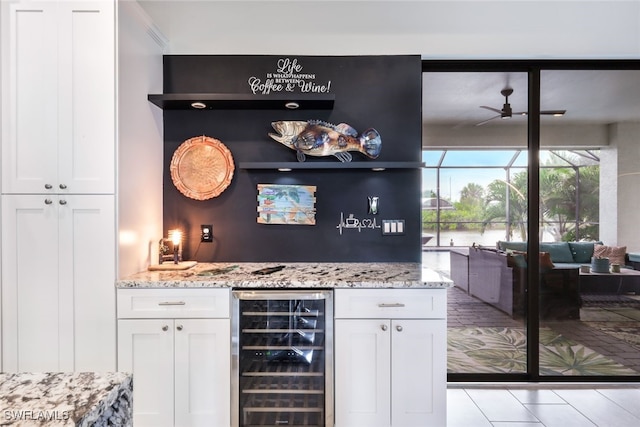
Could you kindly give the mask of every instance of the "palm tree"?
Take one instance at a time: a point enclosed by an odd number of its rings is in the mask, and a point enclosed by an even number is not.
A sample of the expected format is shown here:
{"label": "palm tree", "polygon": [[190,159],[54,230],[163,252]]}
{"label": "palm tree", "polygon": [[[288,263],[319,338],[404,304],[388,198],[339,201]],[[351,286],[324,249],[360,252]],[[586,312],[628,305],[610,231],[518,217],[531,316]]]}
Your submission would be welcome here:
{"label": "palm tree", "polygon": [[460,203],[471,206],[482,206],[484,199],[484,190],[482,186],[476,183],[469,183],[462,189],[460,195]]}
{"label": "palm tree", "polygon": [[548,231],[555,235],[557,240],[573,241],[579,238],[586,238],[597,239],[598,229],[597,223],[599,219],[599,166],[587,166],[578,168],[569,168],[541,169],[540,176],[540,193],[541,223],[554,224]]}
{"label": "palm tree", "polygon": [[504,222],[507,227],[507,233],[510,238],[512,234],[512,227],[516,227],[520,234],[522,241],[526,241],[527,235],[527,172],[525,171],[514,174],[510,181],[500,180],[494,180],[487,187],[487,195],[485,201],[485,206],[482,231],[484,231],[488,225],[496,221]]}

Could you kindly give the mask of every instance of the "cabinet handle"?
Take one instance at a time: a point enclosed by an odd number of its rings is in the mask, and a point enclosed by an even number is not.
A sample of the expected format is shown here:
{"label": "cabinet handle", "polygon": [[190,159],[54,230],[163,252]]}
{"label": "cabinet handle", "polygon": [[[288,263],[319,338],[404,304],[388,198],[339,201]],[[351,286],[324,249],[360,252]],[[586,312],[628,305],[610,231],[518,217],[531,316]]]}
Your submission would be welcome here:
{"label": "cabinet handle", "polygon": [[179,331],[182,331],[183,330],[183,326],[181,325],[177,325],[176,329]]}
{"label": "cabinet handle", "polygon": [[383,308],[398,308],[405,307],[405,304],[401,303],[382,303],[378,304],[378,307]]}
{"label": "cabinet handle", "polygon": [[63,189],[67,189],[67,185],[65,184],[61,184],[60,183],[59,188],[65,190]]}
{"label": "cabinet handle", "polygon": [[163,331],[167,331],[169,329],[167,325],[164,325],[162,328]]}
{"label": "cabinet handle", "polygon": [[45,199],[45,204],[49,205],[53,203],[54,202],[50,199]]}
{"label": "cabinet handle", "polygon": [[401,325],[397,325],[399,326],[396,326],[396,330],[399,332],[400,332],[404,329],[403,328]]}
{"label": "cabinet handle", "polygon": [[59,204],[62,205],[66,205],[67,203],[67,201],[63,199],[59,201]]}
{"label": "cabinet handle", "polygon": [[386,331],[388,328],[386,324],[385,324],[381,325],[381,327],[382,331]]}
{"label": "cabinet handle", "polygon": [[52,189],[53,186],[50,184],[46,184],[44,185],[45,189]]}
{"label": "cabinet handle", "polygon": [[180,306],[185,305],[187,304],[183,301],[166,301],[162,302],[159,302],[158,305],[161,306]]}

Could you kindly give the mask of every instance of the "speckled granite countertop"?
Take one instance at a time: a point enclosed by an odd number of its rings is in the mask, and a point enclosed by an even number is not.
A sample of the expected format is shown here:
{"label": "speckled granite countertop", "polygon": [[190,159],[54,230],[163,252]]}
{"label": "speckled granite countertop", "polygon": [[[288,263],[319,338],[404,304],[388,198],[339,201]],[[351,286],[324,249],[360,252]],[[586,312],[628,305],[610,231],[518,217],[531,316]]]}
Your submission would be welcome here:
{"label": "speckled granite countertop", "polygon": [[[117,288],[176,288],[199,287],[266,288],[449,288],[452,284],[451,280],[433,270],[424,267],[418,263],[395,263],[199,263],[190,269],[182,271],[147,271],[138,273],[117,281]],[[282,269],[269,274],[254,274],[257,270],[282,266]]]}
{"label": "speckled granite countertop", "polygon": [[0,426],[122,426],[131,425],[131,408],[132,378],[130,374],[117,372],[109,373],[78,372],[74,373],[0,373]]}

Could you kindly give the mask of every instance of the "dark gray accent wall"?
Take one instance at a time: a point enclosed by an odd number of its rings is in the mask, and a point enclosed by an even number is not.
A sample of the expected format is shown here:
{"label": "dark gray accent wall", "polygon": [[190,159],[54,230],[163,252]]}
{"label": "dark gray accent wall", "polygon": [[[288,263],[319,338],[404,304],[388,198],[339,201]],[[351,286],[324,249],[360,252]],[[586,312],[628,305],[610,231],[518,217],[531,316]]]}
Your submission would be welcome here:
{"label": "dark gray accent wall", "polygon": [[[296,162],[295,152],[269,138],[272,121],[320,119],[335,124],[346,122],[360,132],[372,126],[382,135],[382,153],[375,162],[358,153],[353,153],[353,162],[367,162],[373,166],[378,162],[421,162],[421,60],[419,56],[360,56],[354,57],[286,56],[246,56],[170,55],[164,57],[164,93],[212,93],[251,94],[248,80],[253,76],[263,78],[276,70],[277,60],[284,58],[297,59],[304,68],[302,73],[312,73],[317,83],[331,82],[330,94],[335,96],[334,108],[330,110],[266,110],[248,109],[220,110],[164,110],[164,231],[177,227],[185,230],[184,258],[206,262],[295,262],[299,261],[338,262],[375,261],[420,262],[421,215],[420,210],[421,170],[417,168],[393,169],[377,172],[366,169],[316,169],[285,172],[257,169],[239,169],[241,162]],[[174,152],[185,140],[202,134],[221,140],[232,153],[236,167],[232,183],[220,196],[204,201],[192,200],[181,194],[171,180],[169,165]],[[316,186],[316,226],[257,224],[257,184],[295,184]],[[343,229],[342,236],[338,227],[341,213],[375,220],[380,225],[383,219],[404,219],[406,228],[405,235],[383,236],[380,229]],[[200,224],[213,224],[214,243],[199,243]],[[367,213],[367,196],[379,196],[380,212],[374,216]],[[341,164],[335,157],[308,158],[306,162]]]}

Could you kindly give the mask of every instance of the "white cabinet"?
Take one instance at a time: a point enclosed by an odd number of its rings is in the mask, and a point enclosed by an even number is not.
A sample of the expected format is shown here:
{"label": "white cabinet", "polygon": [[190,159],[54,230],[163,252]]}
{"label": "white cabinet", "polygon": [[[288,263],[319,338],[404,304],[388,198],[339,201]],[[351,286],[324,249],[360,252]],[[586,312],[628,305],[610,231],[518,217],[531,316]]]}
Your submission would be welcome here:
{"label": "white cabinet", "polygon": [[2,327],[3,369],[10,372],[23,371],[106,371],[115,369],[115,303],[114,299],[115,259],[114,196],[102,195],[2,195]]}
{"label": "white cabinet", "polygon": [[2,81],[1,167],[2,173],[2,368],[8,371],[109,371],[116,367],[115,282],[116,253],[115,214],[115,39],[115,2],[111,0],[42,1],[12,0],[0,4],[2,11],[1,41]]}
{"label": "white cabinet", "polygon": [[335,296],[335,427],[342,427],[444,427],[446,423],[446,289],[356,289],[337,289]]}
{"label": "white cabinet", "polygon": [[230,293],[229,289],[118,289],[118,371],[133,372],[134,384],[133,410],[135,426],[171,427],[176,426],[230,426]]}
{"label": "white cabinet", "polygon": [[8,64],[3,96],[8,96],[7,111],[3,116],[2,167],[2,193],[70,193],[113,194],[115,186],[115,2],[111,0],[89,0],[85,1],[23,1],[8,4],[9,27],[1,36],[8,37],[8,52],[3,54],[3,58]]}

